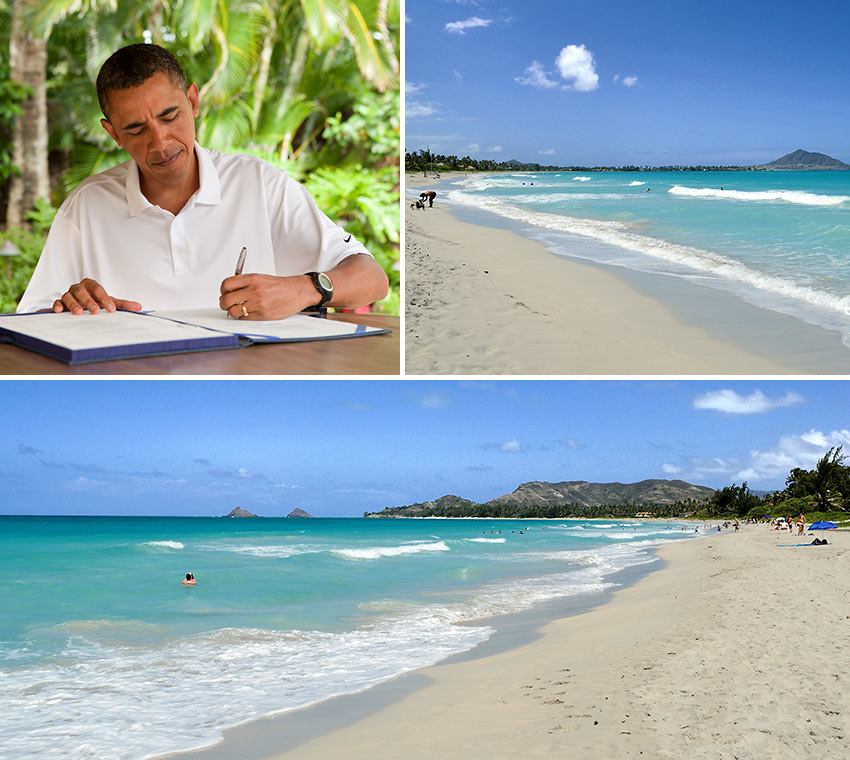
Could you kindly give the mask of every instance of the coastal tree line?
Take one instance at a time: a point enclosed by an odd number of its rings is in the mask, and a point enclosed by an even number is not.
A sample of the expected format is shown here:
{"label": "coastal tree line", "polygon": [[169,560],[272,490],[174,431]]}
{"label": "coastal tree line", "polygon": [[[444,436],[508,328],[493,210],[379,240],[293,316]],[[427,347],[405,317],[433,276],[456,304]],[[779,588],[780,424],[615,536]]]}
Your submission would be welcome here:
{"label": "coastal tree line", "polygon": [[648,514],[654,517],[695,517],[707,519],[743,518],[760,518],[767,514],[775,516],[787,516],[805,513],[816,519],[830,516],[840,518],[850,510],[850,466],[846,465],[847,457],[841,446],[831,448],[817,463],[814,469],[793,468],[789,473],[783,489],[764,494],[757,494],[751,491],[747,482],[731,485],[717,490],[706,500],[683,499],[670,504],[630,503],[587,505],[568,503],[542,504],[522,504],[503,501],[481,503],[455,498],[449,501],[411,507],[391,507],[376,513],[365,513],[363,517],[478,517],[516,519],[547,518],[551,519],[576,518],[631,518]]}
{"label": "coastal tree line", "polygon": [[693,166],[675,165],[656,166],[638,165],[611,166],[547,165],[531,162],[522,162],[515,159],[499,162],[489,159],[474,159],[467,155],[462,157],[433,153],[429,149],[405,152],[405,171],[413,173],[456,172],[506,172],[510,171],[537,172],[563,171],[572,172],[608,172],[613,171],[626,172],[671,171],[735,171],[748,170],[753,167],[737,166],[697,165]]}
{"label": "coastal tree line", "polygon": [[785,516],[803,513],[834,514],[846,513],[850,506],[850,467],[845,464],[847,457],[841,446],[831,448],[817,463],[814,469],[793,468],[786,478],[784,489],[760,496],[752,493],[745,481],[740,487],[735,484],[716,491],[707,502],[704,512],[708,517],[760,517],[766,514]]}

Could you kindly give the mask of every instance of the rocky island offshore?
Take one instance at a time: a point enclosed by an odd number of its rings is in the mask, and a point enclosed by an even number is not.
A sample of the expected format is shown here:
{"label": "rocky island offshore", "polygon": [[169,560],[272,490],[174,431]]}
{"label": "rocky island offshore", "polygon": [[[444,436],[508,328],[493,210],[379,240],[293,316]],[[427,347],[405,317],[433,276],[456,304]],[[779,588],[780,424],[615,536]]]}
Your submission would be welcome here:
{"label": "rocky island offshore", "polygon": [[772,162],[753,168],[765,170],[850,170],[850,165],[822,153],[810,152],[799,149],[791,153],[787,154]]}
{"label": "rocky island offshore", "polygon": [[258,518],[262,516],[260,516],[253,513],[240,507],[236,507],[228,514],[224,517],[231,518]]}

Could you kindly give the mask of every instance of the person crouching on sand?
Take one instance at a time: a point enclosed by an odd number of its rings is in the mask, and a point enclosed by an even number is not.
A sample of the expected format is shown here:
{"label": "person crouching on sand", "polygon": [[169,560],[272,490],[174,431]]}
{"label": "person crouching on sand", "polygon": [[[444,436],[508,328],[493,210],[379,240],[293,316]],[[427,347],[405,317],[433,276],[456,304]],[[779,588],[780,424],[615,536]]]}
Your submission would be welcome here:
{"label": "person crouching on sand", "polygon": [[433,207],[433,202],[437,194],[435,191],[431,190],[420,193],[420,198],[423,203],[427,200],[428,201],[429,207]]}
{"label": "person crouching on sand", "polygon": [[191,586],[196,585],[196,581],[192,573],[187,573],[186,578],[182,581],[182,585]]}

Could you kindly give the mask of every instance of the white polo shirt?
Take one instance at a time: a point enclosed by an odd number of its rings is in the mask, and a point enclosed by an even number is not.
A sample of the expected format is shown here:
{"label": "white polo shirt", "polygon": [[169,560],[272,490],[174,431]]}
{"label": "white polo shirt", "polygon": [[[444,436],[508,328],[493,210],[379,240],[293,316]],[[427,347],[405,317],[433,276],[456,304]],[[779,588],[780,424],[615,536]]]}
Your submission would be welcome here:
{"label": "white polo shirt", "polygon": [[195,143],[201,186],[177,215],[151,204],[140,191],[138,168],[132,159],[83,181],[68,197],[58,211],[32,278],[17,311],[30,312],[49,307],[73,285],[87,276],[102,284],[111,297],[139,301],[145,310],[218,307],[221,280],[233,274],[241,247],[248,247],[244,272],[287,276],[332,269],[349,255],[369,252],[321,212],[305,187],[258,157],[209,151]]}

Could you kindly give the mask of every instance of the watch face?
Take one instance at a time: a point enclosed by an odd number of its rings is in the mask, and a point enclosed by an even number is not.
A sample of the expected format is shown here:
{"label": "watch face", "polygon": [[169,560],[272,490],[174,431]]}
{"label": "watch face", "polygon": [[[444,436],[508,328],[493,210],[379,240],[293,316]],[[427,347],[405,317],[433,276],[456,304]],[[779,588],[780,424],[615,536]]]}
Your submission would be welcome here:
{"label": "watch face", "polygon": [[330,278],[324,273],[318,273],[318,281],[322,288],[329,292],[333,292],[333,284]]}

